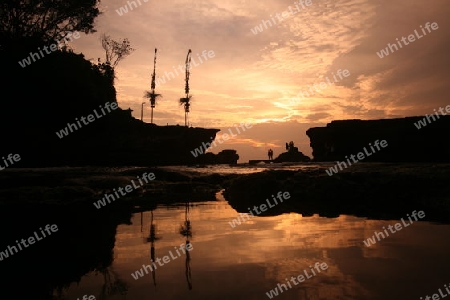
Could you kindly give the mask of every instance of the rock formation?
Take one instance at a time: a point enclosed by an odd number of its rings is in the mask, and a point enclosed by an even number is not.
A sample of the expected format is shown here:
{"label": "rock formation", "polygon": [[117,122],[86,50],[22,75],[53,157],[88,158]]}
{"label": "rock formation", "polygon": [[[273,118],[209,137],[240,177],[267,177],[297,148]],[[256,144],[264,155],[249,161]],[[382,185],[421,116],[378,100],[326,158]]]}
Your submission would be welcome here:
{"label": "rock formation", "polygon": [[356,154],[376,140],[384,140],[388,141],[388,146],[375,154],[365,158],[364,161],[395,162],[450,162],[450,142],[447,137],[450,130],[450,116],[441,116],[430,121],[418,130],[417,123],[428,119],[421,117],[412,117],[392,119],[372,120],[345,120],[333,121],[324,127],[309,128],[306,133],[310,139],[310,144],[313,150],[314,161],[343,161],[347,155]]}

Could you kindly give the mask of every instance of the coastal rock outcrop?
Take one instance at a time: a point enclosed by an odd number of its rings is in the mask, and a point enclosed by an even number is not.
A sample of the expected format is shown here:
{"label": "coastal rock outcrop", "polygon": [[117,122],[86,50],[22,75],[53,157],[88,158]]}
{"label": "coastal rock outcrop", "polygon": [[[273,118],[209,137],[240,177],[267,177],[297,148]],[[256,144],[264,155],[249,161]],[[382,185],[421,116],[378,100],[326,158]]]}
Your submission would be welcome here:
{"label": "coastal rock outcrop", "polygon": [[193,128],[184,126],[160,126],[143,122],[131,116],[131,109],[119,109],[114,84],[114,71],[109,65],[92,63],[81,54],[76,54],[70,51],[57,51],[45,58],[45,63],[37,63],[22,69],[12,57],[19,59],[22,54],[7,53],[0,57],[0,61],[4,67],[0,83],[3,93],[2,102],[3,106],[0,112],[0,135],[2,139],[1,149],[2,156],[11,153],[20,155],[21,159],[14,167],[40,167],[101,165],[106,166],[147,165],[166,165],[195,164],[197,159],[190,152],[204,144],[214,140],[218,129]]}
{"label": "coastal rock outcrop", "polygon": [[450,129],[450,116],[440,116],[439,120],[435,115],[429,117],[430,121],[423,117],[410,117],[393,119],[371,120],[343,120],[333,121],[324,127],[309,128],[306,133],[310,140],[310,144],[313,150],[314,161],[329,161],[344,160],[346,156],[360,152],[371,143],[377,140],[387,140],[388,146],[375,154],[365,158],[364,161],[394,162],[450,162],[450,142],[447,136]]}
{"label": "coastal rock outcrop", "polygon": [[448,215],[450,211],[450,204],[447,196],[450,191],[448,183],[450,176],[450,164],[432,164],[376,163],[368,164],[357,164],[332,176],[326,175],[326,166],[316,166],[298,171],[292,170],[272,170],[239,176],[226,182],[224,196],[231,206],[239,213],[247,213],[254,205],[259,206],[280,192],[290,192],[291,198],[262,213],[262,216],[269,215],[278,215],[293,212],[308,216],[315,214],[328,217],[337,217],[341,215],[351,215],[373,219],[397,219],[404,217],[405,211],[422,210],[426,212],[427,220],[443,222],[448,222]]}
{"label": "coastal rock outcrop", "polygon": [[236,150],[230,149],[225,149],[218,153],[219,154],[214,154],[209,152],[199,156],[196,161],[197,163],[202,164],[229,164],[236,165],[239,158],[239,155],[238,155]]}
{"label": "coastal rock outcrop", "polygon": [[275,163],[290,162],[305,162],[310,161],[310,158],[299,151],[297,147],[293,147],[295,148],[291,149],[287,152],[282,153],[276,158],[274,160]]}

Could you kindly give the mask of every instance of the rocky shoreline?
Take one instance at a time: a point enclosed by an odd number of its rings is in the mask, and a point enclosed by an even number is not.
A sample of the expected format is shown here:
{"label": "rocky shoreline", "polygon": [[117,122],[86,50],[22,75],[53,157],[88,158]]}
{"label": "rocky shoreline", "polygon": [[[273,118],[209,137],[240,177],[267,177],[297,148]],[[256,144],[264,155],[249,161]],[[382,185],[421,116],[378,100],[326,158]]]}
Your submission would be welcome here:
{"label": "rocky shoreline", "polygon": [[157,178],[107,207],[101,209],[106,211],[126,208],[130,210],[137,207],[144,210],[153,208],[160,204],[203,201],[215,201],[215,194],[223,189],[225,198],[238,212],[248,212],[247,207],[264,203],[266,198],[281,191],[288,191],[292,196],[290,200],[261,215],[273,215],[294,212],[306,215],[318,214],[329,217],[334,217],[345,214],[378,219],[393,218],[404,215],[405,211],[422,210],[427,212],[426,220],[447,222],[450,209],[449,191],[450,164],[404,164],[382,163],[360,163],[331,176],[326,173],[327,166],[310,167],[302,170],[270,170],[249,174],[212,174],[186,170],[178,172],[172,169],[135,167],[125,168],[104,168],[32,169],[28,172],[0,172],[0,204],[3,208],[46,207],[73,207],[80,210],[96,210],[93,203],[114,189],[128,184],[132,180],[146,172],[153,172]]}
{"label": "rocky shoreline", "polygon": [[229,203],[239,212],[246,213],[248,207],[264,203],[265,199],[281,191],[287,191],[292,195],[291,199],[262,214],[271,215],[294,212],[307,216],[315,214],[328,217],[337,217],[342,214],[378,219],[398,219],[413,210],[422,210],[426,212],[425,220],[430,221],[449,222],[450,204],[449,194],[450,164],[401,164],[361,163],[332,176],[327,175],[324,167],[300,172],[292,171],[270,171],[242,176],[231,181],[227,186],[225,196]]}
{"label": "rocky shoreline", "polygon": [[[53,250],[49,252],[39,244],[35,246],[35,251],[20,253],[25,264],[33,264],[36,260],[40,262],[36,270],[46,270],[28,272],[26,278],[30,283],[30,292],[50,295],[55,288],[60,289],[70,282],[79,281],[82,275],[91,270],[98,269],[108,272],[107,266],[111,264],[117,224],[129,224],[132,213],[155,209],[157,205],[179,205],[190,202],[216,201],[216,193],[223,190],[224,199],[239,213],[248,213],[249,207],[259,206],[280,192],[289,193],[289,197],[264,211],[258,217],[297,213],[305,217],[317,214],[325,217],[334,218],[340,215],[351,215],[370,219],[399,220],[414,211],[424,211],[425,217],[419,221],[449,223],[450,203],[449,194],[450,164],[416,164],[360,163],[331,176],[326,173],[327,165],[317,165],[299,166],[297,170],[268,170],[249,174],[200,172],[194,168],[175,171],[177,169],[132,167],[126,168],[59,168],[8,170],[0,171],[0,224],[5,228],[12,228],[5,232],[4,242],[14,241],[19,236],[27,236],[31,228],[37,228],[48,223],[57,224],[65,234],[61,234],[49,240],[52,249],[60,249],[64,245],[64,252]],[[128,195],[101,209],[96,209],[93,204],[106,193],[125,185],[145,172],[153,172],[156,178]],[[4,274],[14,274],[17,260],[15,255],[2,263]],[[70,268],[74,274],[62,277],[57,274],[65,274],[61,268]],[[6,283],[12,283],[22,275],[8,276]],[[127,286],[118,281],[120,289],[126,290]],[[61,266],[60,261],[66,261],[69,256],[71,261]],[[94,257],[87,261],[84,257]],[[89,247],[85,247],[87,238]]]}

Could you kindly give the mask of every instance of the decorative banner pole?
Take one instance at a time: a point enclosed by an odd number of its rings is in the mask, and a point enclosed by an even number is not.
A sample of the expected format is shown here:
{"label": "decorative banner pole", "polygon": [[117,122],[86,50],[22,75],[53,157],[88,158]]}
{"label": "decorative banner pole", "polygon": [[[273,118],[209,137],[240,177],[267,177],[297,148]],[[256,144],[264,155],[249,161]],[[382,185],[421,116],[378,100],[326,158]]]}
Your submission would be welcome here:
{"label": "decorative banner pole", "polygon": [[160,94],[156,94],[155,92],[155,88],[156,68],[156,60],[157,48],[155,48],[154,63],[154,69],[152,74],[151,85],[151,91],[149,92],[147,91],[144,96],[144,97],[149,99],[150,100],[151,108],[151,124],[153,124],[153,111],[156,105],[156,99],[162,95]]}
{"label": "decorative banner pole", "polygon": [[188,116],[190,105],[190,100],[192,96],[189,95],[189,90],[190,92],[189,85],[190,70],[191,56],[191,49],[189,49],[186,59],[185,63],[186,67],[185,88],[185,98],[180,98],[180,105],[184,105],[185,113],[185,125],[187,128],[188,124]]}

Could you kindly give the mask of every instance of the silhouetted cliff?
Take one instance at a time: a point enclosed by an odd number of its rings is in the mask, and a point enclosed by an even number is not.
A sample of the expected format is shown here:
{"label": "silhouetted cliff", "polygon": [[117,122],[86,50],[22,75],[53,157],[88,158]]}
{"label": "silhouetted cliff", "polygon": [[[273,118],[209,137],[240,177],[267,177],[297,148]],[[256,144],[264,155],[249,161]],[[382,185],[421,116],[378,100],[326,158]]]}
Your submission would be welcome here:
{"label": "silhouetted cliff", "polygon": [[106,64],[95,64],[85,59],[82,54],[76,54],[69,51],[57,51],[23,68],[17,62],[29,53],[24,51],[17,53],[4,52],[0,59],[4,68],[1,74],[0,87],[4,95],[0,112],[0,135],[2,136],[1,155],[20,154],[21,160],[14,167],[58,166],[63,165],[146,165],[191,164],[198,163],[190,152],[201,146],[203,142],[212,142],[219,129],[188,128],[183,126],[160,126],[145,123],[131,117],[130,111],[117,108],[116,93],[114,86],[114,70]]}
{"label": "silhouetted cliff", "polygon": [[424,122],[424,117],[411,117],[394,119],[372,120],[345,120],[333,121],[325,127],[310,128],[306,133],[310,139],[315,161],[342,161],[347,156],[361,152],[365,146],[369,150],[369,142],[373,145],[376,140],[386,140],[389,145],[370,156],[366,156],[364,161],[397,162],[450,162],[450,142],[447,136],[450,129],[450,116],[439,115],[439,119],[435,116],[435,121],[430,117],[425,126],[421,125],[419,130],[415,125],[420,121]]}

